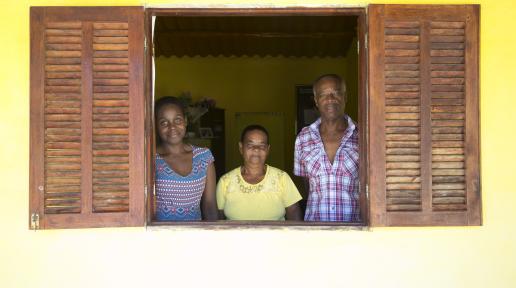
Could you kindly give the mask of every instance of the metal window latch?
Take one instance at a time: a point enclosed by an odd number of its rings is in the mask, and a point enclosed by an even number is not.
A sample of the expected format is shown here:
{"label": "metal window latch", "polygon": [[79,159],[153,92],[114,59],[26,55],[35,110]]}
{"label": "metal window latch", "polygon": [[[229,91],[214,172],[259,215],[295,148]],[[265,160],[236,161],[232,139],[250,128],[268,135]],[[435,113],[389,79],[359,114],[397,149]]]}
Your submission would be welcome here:
{"label": "metal window latch", "polygon": [[39,228],[39,220],[40,218],[38,213],[32,213],[31,216],[31,222],[30,226],[31,230],[38,230]]}

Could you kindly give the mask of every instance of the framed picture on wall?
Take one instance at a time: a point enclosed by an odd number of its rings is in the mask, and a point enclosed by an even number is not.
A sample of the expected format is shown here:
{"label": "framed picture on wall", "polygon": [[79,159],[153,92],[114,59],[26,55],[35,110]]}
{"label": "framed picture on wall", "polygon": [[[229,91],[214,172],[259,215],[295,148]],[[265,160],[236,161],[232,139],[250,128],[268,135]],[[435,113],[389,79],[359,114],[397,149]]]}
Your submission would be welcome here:
{"label": "framed picture on wall", "polygon": [[199,130],[199,136],[202,138],[213,138],[214,136],[212,129],[209,127],[200,127]]}

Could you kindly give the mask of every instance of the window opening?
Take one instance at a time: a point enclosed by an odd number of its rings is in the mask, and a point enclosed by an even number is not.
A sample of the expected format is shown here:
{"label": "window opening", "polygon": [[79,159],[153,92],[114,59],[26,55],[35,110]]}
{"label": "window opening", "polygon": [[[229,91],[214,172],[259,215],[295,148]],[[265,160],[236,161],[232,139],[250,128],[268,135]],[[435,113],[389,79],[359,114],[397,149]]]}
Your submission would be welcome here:
{"label": "window opening", "polygon": [[170,16],[164,13],[152,17],[153,45],[153,74],[152,89],[155,101],[164,96],[177,96],[188,106],[189,120],[187,141],[197,146],[210,148],[215,158],[217,178],[242,164],[238,148],[238,142],[242,128],[249,124],[260,124],[269,130],[271,141],[271,151],[267,163],[289,173],[304,198],[300,205],[305,209],[307,193],[301,179],[293,175],[294,141],[303,124],[299,115],[316,116],[311,91],[311,84],[320,74],[337,73],[346,81],[348,96],[345,112],[360,126],[359,113],[360,60],[358,50],[358,15],[320,16],[234,16],[220,17],[198,16]]}

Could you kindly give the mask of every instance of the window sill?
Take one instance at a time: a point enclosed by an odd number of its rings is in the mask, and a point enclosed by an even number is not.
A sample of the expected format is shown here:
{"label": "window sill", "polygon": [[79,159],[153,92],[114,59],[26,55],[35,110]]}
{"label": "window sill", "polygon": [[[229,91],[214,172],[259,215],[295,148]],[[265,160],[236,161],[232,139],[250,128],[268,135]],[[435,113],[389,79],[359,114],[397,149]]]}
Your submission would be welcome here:
{"label": "window sill", "polygon": [[162,230],[187,230],[191,229],[212,230],[280,230],[305,231],[370,231],[370,227],[362,223],[323,222],[286,221],[232,221],[223,220],[219,221],[202,221],[180,222],[168,222],[154,221],[146,225],[147,230],[153,231]]}

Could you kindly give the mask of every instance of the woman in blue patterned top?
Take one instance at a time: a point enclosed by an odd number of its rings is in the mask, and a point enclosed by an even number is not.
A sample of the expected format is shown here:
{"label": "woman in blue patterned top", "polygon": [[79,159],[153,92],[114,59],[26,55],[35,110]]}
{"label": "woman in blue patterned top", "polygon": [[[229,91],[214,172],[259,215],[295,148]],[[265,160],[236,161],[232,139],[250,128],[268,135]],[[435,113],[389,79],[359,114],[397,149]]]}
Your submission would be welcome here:
{"label": "woman in blue patterned top", "polygon": [[215,176],[214,159],[209,149],[197,147],[183,142],[186,132],[187,121],[184,106],[176,97],[165,97],[158,100],[155,105],[156,125],[158,138],[156,158],[156,220],[161,221],[178,221],[217,220],[217,212],[215,192]]}

